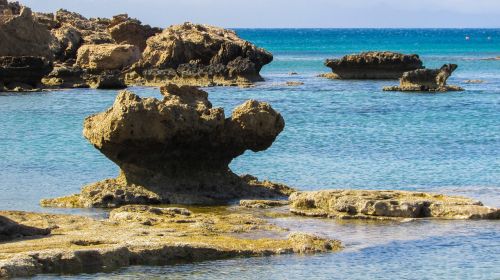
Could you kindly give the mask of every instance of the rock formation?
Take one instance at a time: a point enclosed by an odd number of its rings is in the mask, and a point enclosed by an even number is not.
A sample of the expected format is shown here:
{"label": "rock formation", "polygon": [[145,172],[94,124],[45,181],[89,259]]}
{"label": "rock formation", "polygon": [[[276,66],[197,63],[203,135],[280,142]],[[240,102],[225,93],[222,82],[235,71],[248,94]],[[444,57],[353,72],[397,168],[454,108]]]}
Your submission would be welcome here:
{"label": "rock formation", "polygon": [[250,176],[238,177],[227,167],[231,161],[248,150],[256,152],[266,150],[284,128],[284,119],[267,103],[250,100],[234,109],[231,117],[226,119],[223,108],[212,108],[207,93],[194,87],[169,84],[161,88],[164,99],[142,98],[128,91],[122,91],[117,97],[112,107],[105,112],[88,117],[85,121],[83,134],[96,148],[121,168],[119,178],[107,180],[85,187],[80,195],[58,199],[41,201],[44,206],[109,207],[125,204],[178,203],[187,204],[204,204],[223,203],[239,198],[282,197],[290,193],[291,189],[281,185],[268,182],[260,182],[255,178]]}
{"label": "rock formation", "polygon": [[107,28],[112,38],[116,43],[121,44],[128,44],[136,46],[140,49],[141,53],[146,47],[146,40],[162,31],[160,28],[155,28],[148,25],[143,25],[139,20],[135,19],[129,18],[127,14],[121,14],[113,17],[110,23]]}
{"label": "rock formation", "polygon": [[149,38],[141,60],[133,66],[127,77],[128,83],[135,83],[149,85],[161,85],[167,81],[180,84],[204,86],[219,85],[247,85],[253,82],[263,80],[259,74],[262,67],[272,61],[272,54],[238,37],[233,31],[211,26],[188,23],[183,24],[171,26],[161,33]]}
{"label": "rock formation", "polygon": [[218,210],[211,213],[198,213],[181,208],[161,208],[145,206],[126,206],[111,211],[109,220],[95,220],[87,217],[67,215],[57,215],[17,212],[0,212],[0,214],[16,221],[25,220],[36,226],[48,224],[54,225],[53,234],[43,239],[23,240],[10,243],[0,243],[0,278],[27,277],[45,273],[60,274],[93,273],[100,271],[109,271],[132,265],[166,265],[170,264],[242,257],[263,256],[286,254],[305,254],[338,251],[343,248],[340,241],[297,232],[288,233],[287,229],[279,227],[253,215]]}
{"label": "rock formation", "polygon": [[38,236],[47,235],[50,233],[50,229],[45,229],[28,226],[18,223],[6,217],[0,215],[0,242],[3,242],[21,238],[26,237]]}
{"label": "rock formation", "polygon": [[291,211],[296,214],[308,216],[323,217],[342,219],[368,219],[381,220],[411,218],[470,219],[500,219],[500,209],[492,208],[484,206],[481,202],[462,197],[418,192],[400,191],[376,191],[354,190],[324,190],[326,191],[298,192],[292,194],[289,199],[291,203]]}
{"label": "rock formation", "polygon": [[399,79],[404,72],[423,68],[422,62],[417,54],[408,55],[391,52],[365,52],[359,54],[347,55],[340,59],[327,59],[324,65],[332,69],[333,73],[322,75],[323,77],[339,79]]}
{"label": "rock formation", "polygon": [[455,91],[459,91],[463,90],[461,87],[449,85],[446,84],[447,79],[451,76],[452,72],[455,71],[458,66],[455,64],[445,64],[439,69],[420,69],[412,71],[405,72],[400,79],[400,85],[398,86],[385,87],[384,90],[387,91],[427,91],[434,92]]}
{"label": "rock formation", "polygon": [[36,90],[41,88],[41,78],[51,72],[52,68],[52,64],[43,57],[21,56],[16,57],[10,56],[0,56],[0,91],[19,91]]}

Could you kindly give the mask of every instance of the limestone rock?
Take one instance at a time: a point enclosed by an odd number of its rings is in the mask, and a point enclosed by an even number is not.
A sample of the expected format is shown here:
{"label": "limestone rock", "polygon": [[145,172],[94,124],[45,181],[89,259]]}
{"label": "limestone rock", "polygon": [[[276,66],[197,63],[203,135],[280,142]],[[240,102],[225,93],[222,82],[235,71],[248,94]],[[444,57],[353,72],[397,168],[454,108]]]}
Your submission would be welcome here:
{"label": "limestone rock", "polygon": [[128,44],[137,46],[141,52],[146,48],[146,40],[151,37],[161,32],[161,29],[152,27],[148,25],[143,25],[139,20],[135,19],[129,18],[127,14],[119,15],[113,17],[108,27],[108,31],[115,42],[119,44]]}
{"label": "limestone rock", "polygon": [[458,66],[455,64],[445,64],[439,69],[420,69],[413,71],[405,72],[400,79],[400,86],[385,87],[384,90],[387,91],[427,91],[434,92],[455,91],[459,91],[463,90],[461,87],[448,85],[446,83],[447,80],[456,69]]}
{"label": "limestone rock", "polygon": [[[52,68],[52,64],[43,57],[23,56],[0,56],[0,83],[4,85],[6,91],[8,90],[12,91],[13,90],[17,91],[32,90],[38,88],[41,84],[41,78],[51,72]],[[18,86],[22,89],[17,90]]]}
{"label": "limestone rock", "polygon": [[104,44],[98,45],[83,45],[78,50],[76,63],[79,67],[96,71],[111,70],[120,70],[131,65],[140,58],[140,51],[136,46],[130,45]]}
{"label": "limestone rock", "polygon": [[28,226],[20,224],[12,220],[2,216],[0,216],[0,242],[3,242],[21,238],[26,237],[38,236],[47,235],[50,233],[50,229],[45,229],[33,227]]}
{"label": "limestone rock", "polygon": [[68,24],[65,24],[59,28],[53,30],[52,33],[57,40],[58,44],[54,51],[56,58],[60,61],[65,61],[76,58],[77,53],[78,49],[83,44],[83,40],[81,32],[79,30]]}
{"label": "limestone rock", "polygon": [[147,203],[216,204],[242,198],[261,198],[284,197],[293,191],[284,185],[261,182],[250,176],[239,177],[230,170],[228,166],[231,161],[248,150],[256,152],[266,150],[284,128],[284,119],[267,103],[250,100],[235,108],[231,117],[226,119],[223,108],[212,108],[207,93],[194,87],[170,85],[161,88],[164,99],[142,98],[128,91],[123,91],[119,93],[112,107],[105,112],[88,117],[85,121],[83,134],[96,148],[120,167],[121,172],[118,178],[105,181],[85,187],[81,195],[74,197],[43,201],[42,205],[75,205],[89,207],[114,207],[119,205],[135,203]]}
{"label": "limestone rock", "polygon": [[[341,79],[399,79],[404,72],[423,68],[422,63],[418,55],[414,54],[410,55],[384,51],[386,52],[364,52],[359,54],[347,55],[340,59],[327,59],[325,62],[325,66],[331,68],[336,78]],[[327,77],[332,79],[332,73]]]}
{"label": "limestone rock", "polygon": [[454,196],[447,196],[439,194],[432,194],[420,192],[398,191],[376,191],[354,190],[327,190],[323,191],[303,192],[294,193],[290,196],[291,208],[292,213],[300,215],[344,219],[366,219],[383,220],[387,219],[422,218],[457,219],[500,219],[500,209],[483,206],[481,202],[462,197]]}
{"label": "limestone rock", "polygon": [[259,74],[262,67],[272,61],[272,54],[238,37],[233,31],[211,26],[188,23],[180,25],[174,25],[147,40],[147,46],[140,61],[135,65],[128,77],[129,83],[140,83],[148,85],[161,85],[168,81],[181,84],[204,86],[217,85],[247,85],[253,82],[263,80]]}
{"label": "limestone rock", "polygon": [[288,205],[291,203],[287,200],[240,200],[240,206],[247,208],[258,208],[265,209],[275,207],[279,207]]}
{"label": "limestone rock", "polygon": [[29,8],[10,3],[5,0],[0,0],[0,56],[34,56],[43,57],[52,61],[52,56],[51,46],[54,42],[54,38],[46,28],[35,20],[31,11]]}

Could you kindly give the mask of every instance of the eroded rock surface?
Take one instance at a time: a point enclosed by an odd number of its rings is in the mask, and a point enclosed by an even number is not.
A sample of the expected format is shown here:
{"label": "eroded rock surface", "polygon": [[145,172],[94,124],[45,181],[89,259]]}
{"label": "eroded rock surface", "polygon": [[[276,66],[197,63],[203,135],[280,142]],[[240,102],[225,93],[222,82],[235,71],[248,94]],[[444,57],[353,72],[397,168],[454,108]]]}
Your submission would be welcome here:
{"label": "eroded rock surface", "polygon": [[88,117],[85,121],[83,134],[95,147],[120,167],[121,172],[118,178],[107,180],[85,187],[80,195],[59,199],[42,201],[43,205],[65,206],[106,207],[135,203],[163,203],[204,204],[223,203],[235,199],[281,197],[288,195],[292,190],[284,185],[267,182],[261,182],[251,176],[238,176],[231,171],[228,166],[231,161],[248,150],[256,152],[266,150],[284,128],[284,119],[267,103],[250,100],[235,108],[230,117],[226,118],[223,108],[213,108],[208,99],[207,93],[194,87],[169,84],[161,88],[163,100],[152,98],[142,98],[128,91],[119,93],[112,107],[105,112]]}
{"label": "eroded rock surface", "polygon": [[85,273],[94,273],[100,271],[111,271],[121,267],[136,265],[164,265],[182,262],[192,262],[237,257],[250,257],[297,253],[315,253],[336,251],[342,248],[339,241],[302,233],[287,233],[286,229],[278,227],[250,214],[243,214],[214,209],[211,213],[200,213],[181,208],[161,208],[132,205],[113,210],[108,220],[95,220],[87,217],[16,212],[0,212],[0,214],[14,221],[25,221],[31,225],[38,227],[52,225],[54,229],[51,235],[41,239],[33,239],[7,243],[0,243],[0,278],[9,277],[26,277],[46,273],[66,274]]}
{"label": "eroded rock surface", "polygon": [[16,239],[20,239],[25,237],[42,236],[50,234],[50,229],[33,227],[21,224],[10,219],[6,217],[0,215],[0,242],[10,241]]}
{"label": "eroded rock surface", "polygon": [[162,31],[160,28],[155,28],[148,25],[143,25],[139,20],[131,18],[126,14],[122,14],[113,17],[108,27],[108,31],[115,42],[119,44],[128,44],[136,46],[140,49],[141,53],[146,47],[146,40]]}
{"label": "eroded rock surface", "polygon": [[19,91],[38,90],[41,86],[41,81],[44,76],[51,72],[52,68],[52,64],[46,59],[42,57],[24,56],[0,56],[0,91],[7,91]]}
{"label": "eroded rock surface", "polygon": [[364,219],[385,220],[409,218],[472,219],[500,219],[500,209],[483,206],[481,202],[467,198],[456,196],[449,196],[419,192],[399,191],[376,191],[354,190],[324,190],[326,191],[298,192],[292,194],[289,199],[291,203],[291,211],[295,214],[309,216],[343,219]]}
{"label": "eroded rock surface", "polygon": [[324,77],[334,79],[397,79],[401,77],[404,72],[423,68],[422,62],[417,54],[408,55],[391,52],[364,52],[359,54],[347,55],[339,59],[327,59],[325,62],[325,66],[331,68],[333,72],[326,75],[321,75]]}
{"label": "eroded rock surface", "polygon": [[445,64],[439,69],[420,69],[413,71],[405,72],[400,79],[400,85],[398,86],[385,87],[384,90],[387,91],[427,91],[434,92],[455,91],[459,91],[464,90],[460,87],[451,85],[447,85],[447,80],[451,75],[458,67],[456,64]]}
{"label": "eroded rock surface", "polygon": [[167,81],[180,84],[203,86],[220,85],[246,85],[263,80],[259,74],[262,67],[272,61],[273,57],[270,53],[238,37],[234,31],[206,25],[185,23],[180,25],[174,25],[147,40],[147,45],[140,60],[128,75],[128,82],[149,85],[161,85]]}

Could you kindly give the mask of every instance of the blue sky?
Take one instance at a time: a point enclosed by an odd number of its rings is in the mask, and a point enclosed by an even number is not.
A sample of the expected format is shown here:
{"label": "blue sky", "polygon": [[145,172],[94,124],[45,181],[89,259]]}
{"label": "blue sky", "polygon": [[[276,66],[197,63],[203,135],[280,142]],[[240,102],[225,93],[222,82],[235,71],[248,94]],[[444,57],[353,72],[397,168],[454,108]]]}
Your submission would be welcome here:
{"label": "blue sky", "polygon": [[500,28],[500,0],[344,0],[182,0],[19,0],[24,4],[31,7],[36,11],[54,11],[61,7],[81,13],[88,17],[107,17],[120,13],[126,13],[149,24],[162,27],[187,21],[210,24],[225,27],[336,27],[371,27],[375,28],[388,27],[486,27]]}

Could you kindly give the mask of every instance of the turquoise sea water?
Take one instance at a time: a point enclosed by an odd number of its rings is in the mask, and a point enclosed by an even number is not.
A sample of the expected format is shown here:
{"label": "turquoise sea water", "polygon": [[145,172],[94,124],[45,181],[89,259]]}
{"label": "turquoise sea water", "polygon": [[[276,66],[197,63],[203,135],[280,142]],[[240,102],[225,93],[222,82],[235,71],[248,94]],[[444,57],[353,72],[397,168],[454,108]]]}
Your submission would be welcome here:
{"label": "turquoise sea water", "polygon": [[[500,207],[500,60],[485,60],[500,55],[500,29],[425,29],[421,30],[327,29],[245,29],[237,31],[239,35],[271,51],[275,60],[261,71],[266,80],[253,88],[207,88],[214,106],[224,106],[227,116],[235,106],[250,98],[267,101],[284,115],[287,127],[269,150],[258,153],[247,153],[234,161],[231,166],[237,173],[247,173],[288,184],[304,190],[336,188],[421,190],[465,195],[482,200],[485,204]],[[426,221],[398,224],[373,225],[356,223],[339,224],[333,221],[290,220],[282,219],[275,221],[294,229],[315,232],[341,239],[348,248],[342,253],[310,256],[287,256],[229,260],[163,267],[132,267],[110,274],[81,275],[69,278],[124,278],[265,279],[270,278],[309,279],[500,279],[500,223],[496,221]],[[104,110],[112,104],[117,92],[84,89],[31,94],[0,95],[0,209],[101,214],[98,210],[65,210],[43,209],[38,206],[39,199],[77,193],[82,185],[117,175],[117,168],[82,138],[81,133],[84,116]],[[448,82],[464,87],[466,91],[441,94],[427,94],[384,92],[380,88],[398,81],[334,81],[315,77],[330,70],[323,66],[324,59],[367,50],[389,50],[420,54],[427,67],[438,67],[444,63],[456,63],[460,66]],[[155,88],[131,88],[142,96],[160,96]],[[302,81],[305,85],[294,87],[284,86],[285,81]],[[485,80],[479,84],[465,84],[470,79]]]}

